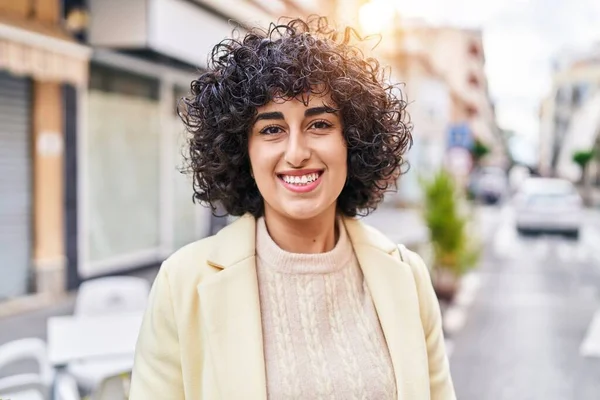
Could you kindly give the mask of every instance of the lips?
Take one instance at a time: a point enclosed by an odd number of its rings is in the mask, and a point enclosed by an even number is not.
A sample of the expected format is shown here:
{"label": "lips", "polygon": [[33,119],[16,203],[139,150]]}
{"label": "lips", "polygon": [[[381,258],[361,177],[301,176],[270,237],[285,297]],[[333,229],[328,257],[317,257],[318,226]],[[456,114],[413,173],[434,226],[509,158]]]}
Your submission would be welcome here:
{"label": "lips", "polygon": [[301,170],[297,171],[287,171],[277,175],[284,187],[294,192],[300,193],[304,193],[312,191],[320,184],[323,170]]}

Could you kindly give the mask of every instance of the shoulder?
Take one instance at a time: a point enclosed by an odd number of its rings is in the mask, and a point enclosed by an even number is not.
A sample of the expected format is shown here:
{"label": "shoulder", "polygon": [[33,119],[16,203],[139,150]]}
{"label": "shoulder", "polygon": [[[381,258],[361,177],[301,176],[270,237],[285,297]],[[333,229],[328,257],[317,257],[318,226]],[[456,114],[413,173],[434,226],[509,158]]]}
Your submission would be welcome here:
{"label": "shoulder", "polygon": [[215,235],[196,241],[181,248],[164,261],[161,270],[161,275],[167,277],[172,286],[177,286],[176,290],[181,287],[195,287],[208,276],[217,273],[227,266],[236,264],[237,262],[255,254],[255,218],[249,215],[245,215],[223,228]]}
{"label": "shoulder", "polygon": [[161,266],[159,275],[162,275],[169,283],[171,287],[192,286],[195,288],[202,280],[206,276],[216,272],[216,268],[210,266],[207,260],[217,237],[213,235],[189,244],[176,251],[165,260]]}
{"label": "shoulder", "polygon": [[400,258],[404,263],[409,265],[418,283],[419,283],[425,278],[429,278],[429,270],[426,264],[423,259],[419,254],[414,251],[410,250],[401,243],[398,247],[398,251]]}

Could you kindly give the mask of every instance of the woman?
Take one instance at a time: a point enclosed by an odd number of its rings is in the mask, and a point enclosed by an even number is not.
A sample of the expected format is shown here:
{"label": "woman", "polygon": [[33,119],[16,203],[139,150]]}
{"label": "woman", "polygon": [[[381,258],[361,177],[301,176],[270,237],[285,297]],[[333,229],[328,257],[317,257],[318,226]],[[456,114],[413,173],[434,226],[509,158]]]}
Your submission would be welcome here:
{"label": "woman", "polygon": [[189,161],[194,180],[195,199],[215,207],[219,203],[229,214],[242,217],[213,236],[189,245],[172,255],[163,265],[154,284],[138,342],[130,399],[455,399],[444,344],[439,307],[427,271],[418,255],[400,249],[378,232],[352,218],[376,207],[404,164],[403,155],[412,142],[403,100],[395,86],[385,84],[380,66],[349,43],[350,34],[337,35],[322,18],[271,26],[267,32],[253,31],[238,40],[226,40],[214,47],[207,71],[191,84],[191,95],[184,100],[181,115],[191,135]]}

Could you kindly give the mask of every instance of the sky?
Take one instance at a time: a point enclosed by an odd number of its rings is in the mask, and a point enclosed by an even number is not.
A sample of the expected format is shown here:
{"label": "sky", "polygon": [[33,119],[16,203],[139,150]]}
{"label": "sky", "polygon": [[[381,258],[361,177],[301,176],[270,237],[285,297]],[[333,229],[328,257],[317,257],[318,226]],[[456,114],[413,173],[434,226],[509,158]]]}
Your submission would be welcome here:
{"label": "sky", "polygon": [[512,130],[531,141],[536,141],[539,129],[538,112],[542,99],[551,92],[553,60],[566,50],[585,48],[600,42],[600,0],[394,0],[398,11],[406,17],[419,17],[432,24],[448,25],[482,29],[486,59],[486,70],[492,99],[495,103],[498,123],[503,128]]}

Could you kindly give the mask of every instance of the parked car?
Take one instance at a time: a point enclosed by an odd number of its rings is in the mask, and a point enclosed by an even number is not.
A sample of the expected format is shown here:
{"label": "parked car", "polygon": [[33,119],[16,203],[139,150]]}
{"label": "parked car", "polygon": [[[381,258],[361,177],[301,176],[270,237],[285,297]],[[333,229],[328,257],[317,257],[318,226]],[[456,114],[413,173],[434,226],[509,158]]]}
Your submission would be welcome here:
{"label": "parked car", "polygon": [[508,191],[508,179],[505,172],[501,168],[495,167],[484,167],[472,174],[469,190],[474,198],[486,204],[495,204],[504,198]]}
{"label": "parked car", "polygon": [[516,214],[516,227],[520,234],[548,232],[562,233],[574,238],[578,238],[583,217],[583,201],[574,185],[567,180],[551,178],[528,178],[521,186],[514,198],[514,202]]}

